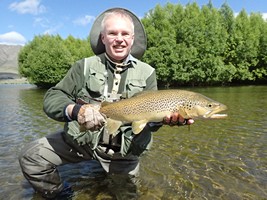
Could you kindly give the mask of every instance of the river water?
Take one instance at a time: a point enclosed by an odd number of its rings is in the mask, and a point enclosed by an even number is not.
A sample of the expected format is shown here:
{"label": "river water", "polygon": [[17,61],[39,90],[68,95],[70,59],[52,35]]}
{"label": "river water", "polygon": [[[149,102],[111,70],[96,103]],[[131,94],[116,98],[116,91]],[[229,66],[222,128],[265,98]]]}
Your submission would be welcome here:
{"label": "river water", "polygon": [[[157,199],[207,199],[214,200],[218,199],[231,200],[260,200],[267,199],[267,86],[241,86],[237,87],[186,88],[194,91],[199,92],[228,106],[227,119],[207,120],[195,120],[194,125],[181,127],[164,127],[154,134],[154,142],[151,150],[141,157],[141,169],[137,187],[138,199],[150,200]],[[0,199],[32,199],[36,200],[42,198],[36,195],[21,173],[17,157],[21,149],[31,141],[62,128],[63,124],[50,119],[42,112],[42,101],[45,91],[28,84],[17,85],[7,84],[1,84],[0,90]],[[73,185],[74,193],[73,199],[116,199],[112,185],[105,177],[102,170],[96,162],[85,162],[77,164],[67,165],[59,168],[62,178]],[[131,190],[131,187],[124,186],[123,190]]]}

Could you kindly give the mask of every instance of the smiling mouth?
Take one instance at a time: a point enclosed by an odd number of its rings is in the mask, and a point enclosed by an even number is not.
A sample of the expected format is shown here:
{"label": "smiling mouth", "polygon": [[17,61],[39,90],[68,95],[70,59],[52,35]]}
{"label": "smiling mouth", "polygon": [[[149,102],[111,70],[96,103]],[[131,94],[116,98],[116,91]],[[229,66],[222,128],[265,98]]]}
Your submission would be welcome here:
{"label": "smiling mouth", "polygon": [[115,49],[124,49],[126,47],[122,46],[116,46],[118,45],[112,47]]}

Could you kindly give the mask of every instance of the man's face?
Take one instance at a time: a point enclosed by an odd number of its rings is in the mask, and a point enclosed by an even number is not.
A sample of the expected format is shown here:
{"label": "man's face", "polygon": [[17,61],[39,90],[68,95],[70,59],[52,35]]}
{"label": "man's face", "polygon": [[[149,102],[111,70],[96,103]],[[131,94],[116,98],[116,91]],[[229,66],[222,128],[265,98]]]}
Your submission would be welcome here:
{"label": "man's face", "polygon": [[112,60],[116,62],[120,62],[127,57],[130,52],[131,48],[133,44],[134,40],[133,26],[129,19],[119,17],[115,16],[112,16],[105,20],[105,26],[103,32],[101,36],[102,41],[105,46],[106,53],[107,53]]}

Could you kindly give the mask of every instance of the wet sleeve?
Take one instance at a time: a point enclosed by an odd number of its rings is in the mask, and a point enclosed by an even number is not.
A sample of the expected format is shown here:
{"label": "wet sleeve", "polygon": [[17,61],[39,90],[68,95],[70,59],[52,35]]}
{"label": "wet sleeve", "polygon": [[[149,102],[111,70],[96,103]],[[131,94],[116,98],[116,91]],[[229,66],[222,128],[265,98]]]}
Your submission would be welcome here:
{"label": "wet sleeve", "polygon": [[49,117],[58,121],[69,121],[69,120],[66,116],[65,112],[65,108],[70,104],[74,104],[78,93],[81,89],[83,85],[84,80],[83,69],[83,61],[79,61],[72,66],[64,78],[55,86],[49,89],[46,93],[44,97],[43,107],[44,111]]}
{"label": "wet sleeve", "polygon": [[148,125],[150,129],[151,132],[155,132],[159,130],[159,127],[160,129],[163,125],[163,123],[161,122],[149,122]]}

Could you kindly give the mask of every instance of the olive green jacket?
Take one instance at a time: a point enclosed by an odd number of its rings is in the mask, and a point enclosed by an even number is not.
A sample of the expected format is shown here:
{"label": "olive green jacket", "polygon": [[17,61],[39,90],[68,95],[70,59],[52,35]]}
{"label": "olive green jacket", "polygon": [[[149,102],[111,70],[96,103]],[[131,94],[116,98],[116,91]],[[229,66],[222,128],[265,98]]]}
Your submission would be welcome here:
{"label": "olive green jacket", "polygon": [[[77,121],[70,121],[68,117],[66,117],[65,108],[70,104],[76,103],[78,98],[89,103],[95,103],[104,99],[103,94],[106,80],[108,80],[109,91],[111,91],[113,83],[113,73],[108,67],[108,62],[104,54],[99,54],[101,55],[94,56],[80,60],[73,64],[73,65],[66,75],[56,86],[49,89],[45,95],[44,100],[44,111],[49,117],[58,121],[65,122],[65,132],[70,135],[81,145],[89,145],[93,151],[96,148],[103,133],[103,128],[99,131],[94,132],[88,131],[81,133]],[[122,80],[119,88],[119,93],[128,98],[132,96],[136,93],[145,90],[157,90],[156,74],[154,68],[147,64],[130,56],[130,64],[126,71],[122,73]],[[123,126],[120,130],[122,133],[122,147],[120,152],[124,155],[131,152],[132,138],[132,130],[129,131],[129,126]],[[141,146],[145,146],[142,143]]]}

